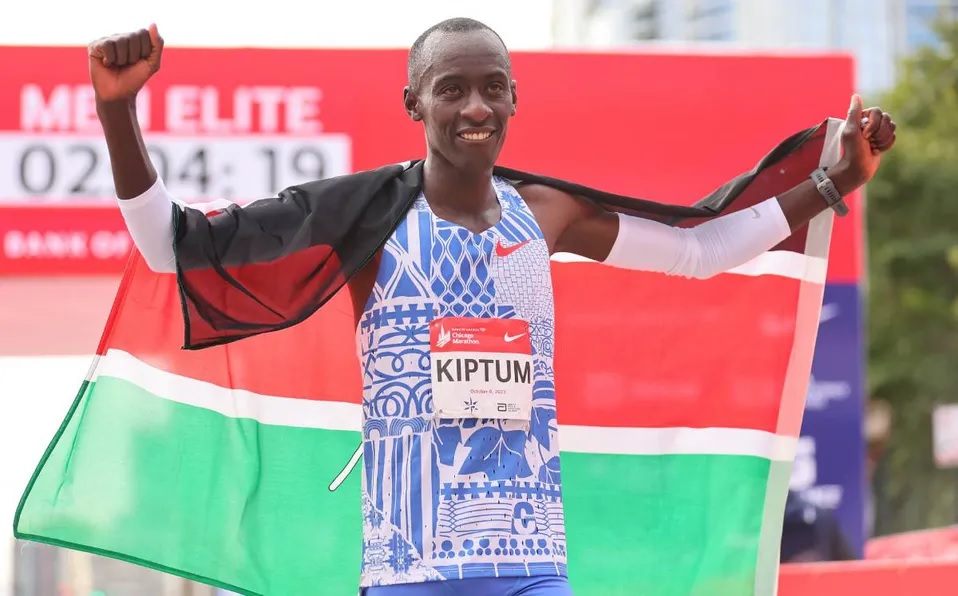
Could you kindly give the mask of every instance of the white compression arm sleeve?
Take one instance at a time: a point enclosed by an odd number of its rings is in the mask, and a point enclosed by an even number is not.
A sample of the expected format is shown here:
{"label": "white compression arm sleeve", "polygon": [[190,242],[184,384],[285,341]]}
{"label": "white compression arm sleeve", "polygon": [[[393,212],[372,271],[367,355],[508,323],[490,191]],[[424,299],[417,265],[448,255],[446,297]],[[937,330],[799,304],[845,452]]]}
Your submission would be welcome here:
{"label": "white compression arm sleeve", "polygon": [[738,266],[760,255],[788,237],[791,233],[789,224],[776,198],[771,198],[752,208],[717,217],[691,228],[680,228],[641,218],[619,214],[619,231],[613,246],[604,263],[616,267],[664,273],[670,275],[704,279]]}
{"label": "white compression arm sleeve", "polygon": [[173,249],[173,200],[159,176],[154,185],[142,194],[131,199],[123,200],[118,199],[120,210],[133,241],[152,271],[164,273],[175,273],[175,259]]}

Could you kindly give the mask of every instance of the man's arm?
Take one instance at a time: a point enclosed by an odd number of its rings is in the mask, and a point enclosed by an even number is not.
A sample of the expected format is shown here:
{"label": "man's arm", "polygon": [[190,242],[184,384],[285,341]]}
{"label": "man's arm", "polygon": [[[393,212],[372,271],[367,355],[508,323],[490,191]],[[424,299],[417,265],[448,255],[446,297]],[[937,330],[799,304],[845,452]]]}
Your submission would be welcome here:
{"label": "man's arm", "polygon": [[135,244],[152,270],[163,272],[175,272],[173,249],[173,218],[172,199],[165,190],[148,155],[136,114],[135,97],[147,82],[159,69],[164,44],[154,24],[148,29],[99,39],[89,45],[88,54],[90,77],[95,93],[97,112],[102,127],[110,158],[115,190],[125,222]]}
{"label": "man's arm", "polygon": [[[649,220],[609,212],[583,198],[553,196],[548,208],[543,200],[537,213],[549,211],[542,223],[552,252],[569,252],[614,266],[699,278],[707,278],[742,264],[775,246],[828,207],[812,180],[808,179],[778,196],[763,201],[753,208],[717,217],[691,228],[677,228]],[[891,148],[895,140],[895,123],[877,107],[867,111],[867,125],[862,129],[863,112],[859,98],[854,96],[842,136],[843,159],[827,172],[839,193],[845,196],[869,180],[877,170],[881,153]],[[548,191],[535,188],[522,192],[535,198],[545,195]]]}
{"label": "man's arm", "polygon": [[576,254],[611,266],[697,278],[707,278],[746,262],[787,238],[792,232],[777,198],[771,198],[750,209],[717,217],[692,228],[681,228],[642,218],[610,212],[584,198],[571,196],[556,189],[535,186],[519,188],[536,215],[552,253],[566,252]]}
{"label": "man's arm", "polygon": [[98,100],[96,104],[98,117],[101,123],[110,158],[116,195],[119,200],[129,200],[142,195],[157,182],[157,173],[148,155],[136,114],[135,100],[131,98],[127,100],[108,102]]}
{"label": "man's arm", "polygon": [[[650,236],[643,244],[651,247],[674,244],[684,236],[684,241],[699,243],[711,241],[727,245],[726,252],[742,252],[736,246],[749,244],[749,236],[774,238],[779,242],[826,209],[827,204],[810,179],[775,197],[765,200],[751,209],[720,216],[690,228],[678,228],[654,221],[609,212],[586,199],[576,198],[576,213],[556,243],[556,252],[571,252],[603,262],[612,251],[621,231],[640,233]],[[833,170],[830,177],[843,197],[856,187],[845,170]]]}
{"label": "man's arm", "polygon": [[[150,268],[158,272],[175,272],[178,268],[209,268],[214,254],[217,266],[267,262],[311,246],[314,235],[301,233],[302,227],[310,225],[311,205],[299,195],[310,191],[309,184],[281,191],[277,197],[236,209],[229,207],[219,215],[208,217],[202,208],[186,208],[169,194],[150,160],[136,116],[135,96],[159,68],[163,42],[154,25],[150,29],[96,40],[88,49],[90,73],[95,93],[97,109],[110,157],[115,188],[121,212],[131,237]],[[179,264],[174,254],[174,226],[177,234],[176,242]]]}

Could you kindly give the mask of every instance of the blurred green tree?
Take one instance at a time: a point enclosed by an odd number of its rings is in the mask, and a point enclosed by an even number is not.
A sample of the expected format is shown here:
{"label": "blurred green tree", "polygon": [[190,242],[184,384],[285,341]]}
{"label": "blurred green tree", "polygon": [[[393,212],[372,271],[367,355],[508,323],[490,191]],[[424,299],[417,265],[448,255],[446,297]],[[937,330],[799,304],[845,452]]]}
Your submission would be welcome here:
{"label": "blurred green tree", "polygon": [[886,400],[891,406],[893,419],[888,449],[875,477],[876,509],[876,535],[958,523],[958,471],[936,468],[933,457],[932,414],[935,404],[958,402],[958,22],[953,20],[936,23],[940,45],[921,49],[902,63],[897,84],[878,102],[897,121],[897,144],[885,158],[876,178],[867,186],[868,297],[869,389],[871,397]]}

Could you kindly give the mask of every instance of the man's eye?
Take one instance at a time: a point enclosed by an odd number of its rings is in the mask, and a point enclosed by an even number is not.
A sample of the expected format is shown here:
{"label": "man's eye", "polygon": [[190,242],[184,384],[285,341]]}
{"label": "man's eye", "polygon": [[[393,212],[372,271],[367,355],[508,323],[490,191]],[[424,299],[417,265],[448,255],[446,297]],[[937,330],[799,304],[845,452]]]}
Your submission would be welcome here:
{"label": "man's eye", "polygon": [[453,86],[449,86],[442,89],[440,92],[441,95],[456,95],[459,91],[458,87]]}
{"label": "man's eye", "polygon": [[502,92],[505,90],[505,86],[503,84],[499,83],[491,83],[489,87],[491,91],[492,91],[496,93]]}

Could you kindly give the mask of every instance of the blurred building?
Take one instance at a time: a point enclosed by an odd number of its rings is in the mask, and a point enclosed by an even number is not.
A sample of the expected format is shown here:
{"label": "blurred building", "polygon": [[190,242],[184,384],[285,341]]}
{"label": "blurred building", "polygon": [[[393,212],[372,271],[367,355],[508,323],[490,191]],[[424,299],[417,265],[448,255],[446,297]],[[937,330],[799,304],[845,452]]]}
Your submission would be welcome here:
{"label": "blurred building", "polygon": [[940,13],[953,18],[958,16],[958,0],[556,0],[554,24],[556,46],[620,46],[624,44],[650,44],[682,50],[693,46],[697,49],[816,51],[847,51],[856,58],[859,89],[865,93],[880,92],[894,84],[898,60],[918,47],[935,43],[935,37],[929,23]]}

